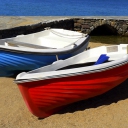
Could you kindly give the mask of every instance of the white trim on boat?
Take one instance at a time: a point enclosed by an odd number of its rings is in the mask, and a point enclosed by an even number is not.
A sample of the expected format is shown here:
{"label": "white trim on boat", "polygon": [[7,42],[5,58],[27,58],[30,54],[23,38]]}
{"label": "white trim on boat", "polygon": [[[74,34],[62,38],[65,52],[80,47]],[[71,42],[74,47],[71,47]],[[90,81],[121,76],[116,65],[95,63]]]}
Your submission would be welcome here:
{"label": "white trim on boat", "polygon": [[30,45],[33,46],[35,45],[36,46],[39,48],[40,47],[40,49],[33,48],[27,47],[16,47],[8,46],[0,45],[0,50],[8,51],[13,52],[18,52],[18,53],[22,52],[23,54],[28,53],[28,54],[31,53],[46,54],[52,54],[50,53],[54,54],[69,53],[73,51],[75,52],[76,50],[85,45],[87,47],[89,43],[89,36],[85,36],[87,37],[80,38],[75,42],[74,43],[63,48],[53,49],[55,48],[46,48],[44,50],[42,45],[41,48],[39,45],[33,44],[32,45],[24,42],[23,44],[21,43],[23,42],[15,41],[11,43],[15,44],[26,45],[26,44],[30,46]]}
{"label": "white trim on boat", "polygon": [[113,68],[115,68],[126,64],[127,62],[128,64],[128,54],[125,59],[121,60],[122,59],[118,60],[121,61],[121,62],[113,64],[112,65],[110,61],[109,63],[110,64],[102,67],[100,66],[103,64],[92,66],[84,67],[80,68],[70,69],[63,70],[57,71],[45,72],[41,73],[43,74],[39,73],[28,74],[24,72],[22,73],[18,76],[17,77],[15,81],[17,83],[21,83],[35,81],[47,79],[59,78],[73,76],[87,74],[93,73],[100,72],[112,69]]}
{"label": "white trim on boat", "polygon": [[[94,48],[84,52],[72,57],[65,60],[61,60],[57,61],[52,64],[35,70],[28,72],[19,74],[16,78],[16,82],[18,83],[34,81],[46,79],[58,78],[62,77],[66,77],[70,76],[86,74],[95,72],[99,72],[111,69],[128,63],[128,55],[126,49],[123,48],[128,46],[127,45],[127,44],[125,45],[121,45],[107,46],[103,46],[96,48]],[[100,55],[101,53],[106,54],[111,57],[108,60],[112,62],[109,62],[97,65],[83,67],[77,68],[69,69],[63,70],[65,69],[60,70],[56,70],[73,64],[78,64],[90,62],[94,62],[97,60],[98,54]],[[84,57],[83,61],[80,62],[81,59],[82,61],[82,57]],[[111,51],[108,51],[108,49],[110,50],[111,48]],[[112,48],[114,48],[113,50],[112,52]],[[92,58],[90,57],[88,56],[92,56]],[[117,50],[114,49],[116,48]]]}

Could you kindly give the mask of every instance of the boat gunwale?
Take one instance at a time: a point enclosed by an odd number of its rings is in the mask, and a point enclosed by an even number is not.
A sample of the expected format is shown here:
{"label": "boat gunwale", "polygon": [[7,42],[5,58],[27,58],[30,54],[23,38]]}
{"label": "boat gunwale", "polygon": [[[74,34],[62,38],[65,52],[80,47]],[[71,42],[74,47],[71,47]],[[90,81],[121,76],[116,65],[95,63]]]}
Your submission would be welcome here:
{"label": "boat gunwale", "polygon": [[[97,67],[92,70],[85,70],[86,68],[91,67],[93,66],[81,67],[77,69],[80,69],[84,71],[72,72],[66,72],[66,74],[63,74],[63,73],[65,70],[62,70],[52,71],[51,72],[55,73],[53,72],[60,72],[60,75],[59,73],[57,74],[52,74],[51,75],[49,70],[49,72],[46,72],[50,74],[50,75],[49,76],[45,76],[37,78],[30,78],[32,77],[25,79],[17,79],[13,80],[16,82],[14,83],[20,83],[29,82],[43,80],[49,79],[60,78],[65,77],[69,77],[77,75],[83,75],[93,73],[105,71],[110,70],[114,68],[116,68],[120,66],[122,66],[128,64],[128,54],[123,56],[125,56],[125,58],[123,58],[113,61],[115,62],[119,62],[117,63],[112,64],[114,65],[110,65],[114,62],[112,61],[110,62],[97,65],[94,66]],[[72,71],[76,69],[76,68],[72,69],[65,69],[69,71]],[[101,69],[101,65],[106,65],[102,68]],[[28,73],[22,72],[26,74]],[[44,71],[44,73],[43,76],[45,73]],[[41,74],[43,73],[38,73]]]}
{"label": "boat gunwale", "polygon": [[[46,49],[37,49],[25,47],[21,49],[20,47],[20,50],[12,47],[10,46],[8,47],[4,46],[0,46],[0,50],[6,51],[9,52],[17,53],[28,54],[32,54],[34,53],[42,55],[54,55],[59,54],[57,55],[61,54],[65,54],[74,52],[78,50],[83,46],[86,45],[88,46],[89,40],[90,38],[88,34],[86,37],[84,37],[80,38],[75,42],[73,43],[75,44],[70,45],[63,48],[54,49],[50,48]],[[79,45],[77,45],[74,43],[79,42],[80,39],[83,39],[84,38],[84,42],[83,40]]]}

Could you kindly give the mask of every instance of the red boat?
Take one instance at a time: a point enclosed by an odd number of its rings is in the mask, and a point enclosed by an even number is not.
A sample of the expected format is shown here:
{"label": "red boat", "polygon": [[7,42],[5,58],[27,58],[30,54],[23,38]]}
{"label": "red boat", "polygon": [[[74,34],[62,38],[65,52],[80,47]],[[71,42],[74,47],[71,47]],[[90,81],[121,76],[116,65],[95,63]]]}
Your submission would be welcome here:
{"label": "red boat", "polygon": [[118,85],[124,81],[128,78],[128,62],[127,45],[123,44],[118,45],[110,46],[103,46],[91,49],[65,60],[60,60],[52,64],[32,71],[20,73],[16,78],[15,82],[17,83],[21,93],[28,108],[35,116],[42,118],[48,117],[58,111],[62,107],[71,103],[90,98],[104,93]]}

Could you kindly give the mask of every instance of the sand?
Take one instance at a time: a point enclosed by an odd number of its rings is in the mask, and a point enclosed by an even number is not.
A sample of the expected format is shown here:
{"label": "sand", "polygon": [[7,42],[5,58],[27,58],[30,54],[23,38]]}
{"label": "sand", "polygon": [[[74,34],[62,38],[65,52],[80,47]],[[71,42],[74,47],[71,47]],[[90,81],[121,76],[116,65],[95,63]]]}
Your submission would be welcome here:
{"label": "sand", "polygon": [[[128,128],[128,80],[127,80],[115,88],[104,94],[93,98],[68,105],[67,107],[56,114],[55,114],[44,119],[39,119],[30,113],[25,104],[23,100],[17,85],[12,81],[16,78],[9,78],[1,77],[0,80],[0,128]],[[94,43],[90,42],[90,48],[102,45],[107,45],[109,44]]]}

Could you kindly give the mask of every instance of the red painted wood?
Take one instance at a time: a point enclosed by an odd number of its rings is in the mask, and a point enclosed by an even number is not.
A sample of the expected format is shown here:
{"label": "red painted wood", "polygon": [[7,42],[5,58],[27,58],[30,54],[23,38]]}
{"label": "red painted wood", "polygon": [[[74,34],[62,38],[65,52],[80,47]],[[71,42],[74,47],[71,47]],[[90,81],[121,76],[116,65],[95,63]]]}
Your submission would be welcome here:
{"label": "red painted wood", "polygon": [[111,69],[104,71],[87,74],[86,74],[75,76],[66,77],[58,78],[43,80],[31,82],[19,83],[18,86],[26,104],[29,110],[36,116],[42,118],[49,116],[57,111],[61,107],[71,103],[90,98],[104,93],[118,85],[124,81],[128,78],[128,64],[125,64],[125,65]]}

